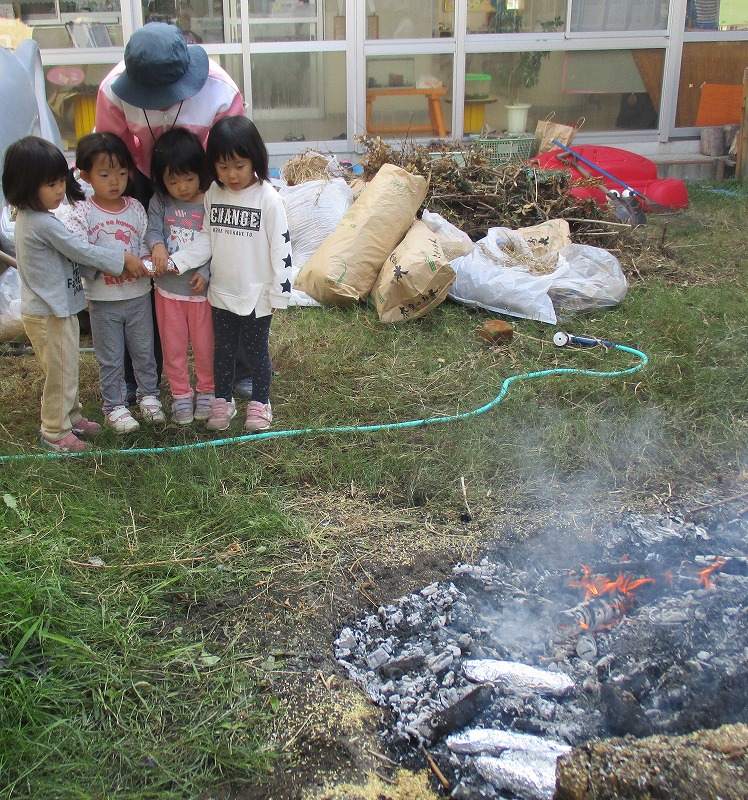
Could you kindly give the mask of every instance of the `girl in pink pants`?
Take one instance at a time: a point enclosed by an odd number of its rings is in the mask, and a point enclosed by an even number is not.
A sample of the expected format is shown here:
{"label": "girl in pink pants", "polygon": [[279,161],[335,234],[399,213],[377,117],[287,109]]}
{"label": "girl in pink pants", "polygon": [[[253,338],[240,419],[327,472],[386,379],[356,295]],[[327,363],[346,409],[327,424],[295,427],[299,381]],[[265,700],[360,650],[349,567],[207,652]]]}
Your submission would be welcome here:
{"label": "girl in pink pants", "polygon": [[[181,274],[168,270],[169,256],[193,240],[197,232],[202,230],[204,211],[204,192],[212,182],[203,148],[196,135],[184,128],[172,128],[157,139],[152,155],[152,178],[156,191],[149,204],[145,244],[151,249],[155,279],[155,308],[163,355],[163,365],[173,399],[172,418],[178,425],[188,425],[195,419],[206,420],[210,416],[214,395],[214,378],[213,374],[214,340],[211,308],[206,296],[210,273],[210,262]],[[197,395],[194,406],[188,359],[190,343],[192,348]]]}

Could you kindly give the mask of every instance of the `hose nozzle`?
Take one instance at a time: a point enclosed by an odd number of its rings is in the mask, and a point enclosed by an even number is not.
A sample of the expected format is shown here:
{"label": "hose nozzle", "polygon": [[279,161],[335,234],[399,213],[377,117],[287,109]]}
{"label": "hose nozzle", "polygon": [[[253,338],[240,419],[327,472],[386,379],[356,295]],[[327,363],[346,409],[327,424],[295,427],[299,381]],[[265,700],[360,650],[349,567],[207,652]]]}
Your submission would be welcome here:
{"label": "hose nozzle", "polygon": [[582,347],[590,347],[597,346],[612,347],[616,345],[608,340],[582,336],[578,336],[562,331],[557,331],[553,337],[553,343],[560,348],[569,345],[576,345]]}

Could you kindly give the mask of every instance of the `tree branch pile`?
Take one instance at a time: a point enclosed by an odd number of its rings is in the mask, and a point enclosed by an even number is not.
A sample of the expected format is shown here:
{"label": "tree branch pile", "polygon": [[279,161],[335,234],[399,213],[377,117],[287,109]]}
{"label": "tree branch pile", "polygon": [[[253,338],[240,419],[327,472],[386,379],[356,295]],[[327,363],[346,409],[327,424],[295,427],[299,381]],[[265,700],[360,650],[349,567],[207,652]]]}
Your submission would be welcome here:
{"label": "tree branch pile", "polygon": [[519,164],[512,164],[502,167],[492,166],[485,152],[454,141],[434,142],[425,147],[406,140],[397,146],[378,137],[356,137],[363,148],[361,163],[365,180],[370,180],[384,163],[392,163],[429,179],[429,189],[424,205],[429,211],[438,213],[476,241],[484,237],[489,227],[504,227],[515,229],[532,226],[549,219],[564,218],[570,223],[573,242],[611,249],[619,246],[630,231],[630,226],[618,223],[612,211],[590,199],[581,199],[570,194],[569,189],[582,184],[564,170],[542,170]]}

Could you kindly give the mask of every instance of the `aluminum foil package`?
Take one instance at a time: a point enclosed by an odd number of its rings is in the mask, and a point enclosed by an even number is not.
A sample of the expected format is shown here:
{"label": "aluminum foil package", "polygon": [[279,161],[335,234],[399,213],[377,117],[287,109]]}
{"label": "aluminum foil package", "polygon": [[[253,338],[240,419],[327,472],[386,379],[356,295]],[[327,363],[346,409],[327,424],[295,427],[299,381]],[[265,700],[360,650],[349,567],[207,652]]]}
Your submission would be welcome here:
{"label": "aluminum foil package", "polygon": [[561,696],[573,688],[574,684],[573,680],[565,673],[547,671],[519,663],[492,659],[471,659],[462,663],[465,676],[470,680],[479,683],[491,683],[501,687],[506,691],[522,694],[533,693],[545,694],[553,696]]}
{"label": "aluminum foil package", "polygon": [[485,754],[497,756],[508,750],[525,752],[551,758],[555,758],[571,751],[571,747],[565,743],[543,737],[503,730],[487,728],[469,730],[449,736],[446,740],[446,745],[452,752],[460,754]]}
{"label": "aluminum foil package", "polygon": [[473,761],[476,771],[498,791],[508,791],[527,800],[552,800],[556,783],[556,758],[543,758],[519,751],[509,751],[500,757],[488,756],[479,756]]}
{"label": "aluminum foil package", "polygon": [[[154,275],[155,271],[151,259],[143,258],[142,262],[147,272]],[[167,264],[167,272],[179,273],[179,271],[176,265],[170,257]]]}

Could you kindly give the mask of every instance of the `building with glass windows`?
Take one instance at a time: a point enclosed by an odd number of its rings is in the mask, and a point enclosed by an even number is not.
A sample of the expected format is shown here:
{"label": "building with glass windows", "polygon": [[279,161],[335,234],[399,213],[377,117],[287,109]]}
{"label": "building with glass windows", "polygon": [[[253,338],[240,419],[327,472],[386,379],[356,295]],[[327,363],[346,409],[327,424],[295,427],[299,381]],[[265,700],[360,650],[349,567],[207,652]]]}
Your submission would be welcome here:
{"label": "building with glass windows", "polygon": [[17,0],[0,6],[0,16],[27,24],[41,49],[49,97],[67,147],[92,128],[95,91],[101,79],[123,56],[124,46],[131,32],[152,19],[179,25],[188,41],[202,44],[236,81],[276,163],[311,146],[348,156],[356,152],[356,137],[367,132],[398,139],[458,138],[484,130],[534,131],[536,122],[549,116],[562,123],[584,122],[577,142],[591,141],[654,154],[686,150],[698,142],[700,127],[740,110],[744,70],[748,65],[748,0],[347,0],[150,0],[143,4],[129,0]]}

